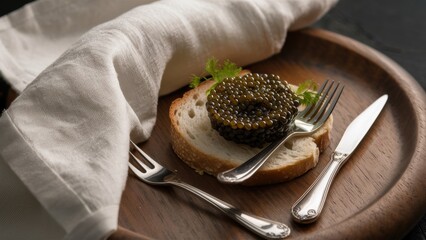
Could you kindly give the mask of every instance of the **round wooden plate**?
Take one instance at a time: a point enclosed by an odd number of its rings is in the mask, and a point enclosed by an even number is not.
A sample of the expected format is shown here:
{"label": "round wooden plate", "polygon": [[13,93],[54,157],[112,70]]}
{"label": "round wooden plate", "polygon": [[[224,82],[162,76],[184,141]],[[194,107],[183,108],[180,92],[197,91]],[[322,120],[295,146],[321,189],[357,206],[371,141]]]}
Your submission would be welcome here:
{"label": "round wooden plate", "polygon": [[[221,184],[212,176],[197,174],[177,158],[170,147],[168,109],[172,100],[182,95],[185,89],[160,99],[157,124],[149,141],[140,146],[155,159],[172,169],[176,169],[183,180],[246,211],[288,224],[292,230],[291,238],[318,239],[393,239],[403,237],[426,212],[426,183],[424,175],[426,170],[426,97],[422,88],[401,68],[391,60],[374,50],[351,39],[319,29],[309,29],[300,32],[290,33],[284,48],[281,53],[269,59],[247,67],[254,72],[274,73],[294,84],[310,79],[320,83],[327,79],[341,81],[345,86],[344,92],[334,112],[334,127],[331,144],[321,156],[317,167],[297,179],[284,183],[265,186],[249,187]],[[119,221],[121,227],[154,239],[256,239],[255,235],[247,231],[215,209],[191,194],[175,188],[147,186],[130,174],[122,200]],[[291,220],[290,207],[303,193],[321,172],[349,123],[372,102],[383,94],[389,94],[388,104],[350,159],[338,174],[331,188],[321,216],[317,222],[309,225],[300,225]]]}

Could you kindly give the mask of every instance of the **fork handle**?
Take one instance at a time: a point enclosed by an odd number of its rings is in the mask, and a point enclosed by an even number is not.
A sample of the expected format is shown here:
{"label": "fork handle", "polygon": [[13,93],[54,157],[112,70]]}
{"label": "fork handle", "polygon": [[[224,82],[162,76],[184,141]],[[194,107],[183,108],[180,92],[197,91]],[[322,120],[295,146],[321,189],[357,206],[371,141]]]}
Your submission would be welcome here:
{"label": "fork handle", "polygon": [[275,151],[277,149],[285,142],[290,138],[296,135],[296,133],[291,133],[281,140],[273,142],[266,147],[260,152],[242,164],[236,167],[220,173],[217,175],[217,179],[222,183],[237,184],[242,182],[246,180],[252,176],[266,161]]}
{"label": "fork handle", "polygon": [[185,183],[181,182],[173,182],[169,181],[168,183],[182,188],[194,194],[210,203],[214,206],[239,223],[255,233],[260,236],[267,239],[281,239],[287,237],[290,233],[290,228],[286,225],[282,223],[259,217],[245,212],[203,191]]}
{"label": "fork handle", "polygon": [[303,223],[311,223],[316,221],[320,215],[322,210],[331,185],[337,173],[341,167],[345,163],[349,156],[346,154],[335,152],[331,155],[331,160],[327,165],[318,177],[314,182],[298,200],[296,201],[291,210],[293,218],[296,222]]}

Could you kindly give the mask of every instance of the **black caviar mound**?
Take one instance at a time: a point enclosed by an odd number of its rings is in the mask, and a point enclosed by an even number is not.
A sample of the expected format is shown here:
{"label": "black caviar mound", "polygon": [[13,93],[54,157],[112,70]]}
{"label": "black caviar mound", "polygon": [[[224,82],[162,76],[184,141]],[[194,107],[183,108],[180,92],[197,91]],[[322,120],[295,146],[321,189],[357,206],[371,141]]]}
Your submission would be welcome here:
{"label": "black caviar mound", "polygon": [[226,78],[213,89],[208,96],[208,100],[206,106],[212,127],[220,133],[225,139],[255,147],[263,147],[265,143],[274,141],[287,135],[290,124],[297,113],[298,109],[299,101],[287,82],[280,80],[279,76],[272,74],[249,74],[232,78]]}

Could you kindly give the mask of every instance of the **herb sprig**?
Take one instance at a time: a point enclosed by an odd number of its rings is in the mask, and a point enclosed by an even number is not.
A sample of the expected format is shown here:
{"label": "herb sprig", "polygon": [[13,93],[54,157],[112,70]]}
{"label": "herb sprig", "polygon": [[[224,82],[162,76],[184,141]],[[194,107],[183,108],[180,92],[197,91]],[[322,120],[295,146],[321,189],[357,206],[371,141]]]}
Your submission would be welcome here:
{"label": "herb sprig", "polygon": [[[194,88],[198,86],[201,82],[205,80],[210,79],[214,80],[214,84],[206,91],[206,94],[209,95],[211,90],[213,89],[226,78],[230,78],[235,77],[242,71],[242,68],[237,66],[237,65],[229,60],[224,60],[223,64],[219,64],[219,61],[213,57],[208,59],[205,68],[206,73],[207,77],[202,77],[194,75],[192,77],[189,87]],[[307,80],[300,84],[296,90],[295,93],[299,100],[301,104],[305,105],[317,103],[319,97],[316,92],[318,86],[313,80]]]}
{"label": "herb sprig", "polygon": [[305,105],[312,104],[317,102],[319,98],[319,95],[315,93],[318,87],[317,83],[311,80],[306,80],[306,81],[299,84],[297,89],[296,89],[295,93],[299,100],[301,104]]}
{"label": "herb sprig", "polygon": [[215,58],[209,58],[205,66],[205,70],[210,77],[202,77],[194,75],[193,74],[191,82],[189,86],[193,88],[197,87],[203,80],[211,79],[215,81],[213,85],[207,90],[207,96],[209,93],[213,89],[226,78],[231,78],[237,76],[242,70],[242,68],[237,66],[237,65],[229,60],[224,60],[223,64],[219,64],[219,61]]}

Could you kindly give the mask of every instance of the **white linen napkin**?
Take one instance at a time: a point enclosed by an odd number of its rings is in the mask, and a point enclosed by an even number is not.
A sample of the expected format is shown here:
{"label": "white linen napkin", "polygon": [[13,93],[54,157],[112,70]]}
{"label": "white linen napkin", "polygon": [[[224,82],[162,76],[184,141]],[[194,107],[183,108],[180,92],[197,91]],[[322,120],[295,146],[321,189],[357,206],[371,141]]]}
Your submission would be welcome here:
{"label": "white linen napkin", "polygon": [[[280,51],[284,43],[287,31],[302,28],[314,22],[332,7],[337,0],[214,0],[160,1],[68,0],[40,0],[0,19],[0,71],[13,87],[21,94],[0,117],[0,174],[1,178],[0,191],[6,192],[8,197],[0,199],[0,206],[7,206],[7,210],[0,207],[0,239],[102,239],[116,230],[120,200],[126,181],[129,143],[129,138],[139,142],[148,139],[155,122],[158,96],[171,92],[187,84],[191,74],[201,74],[207,58],[213,56],[221,60],[228,59],[242,66],[264,59]],[[20,207],[26,201],[24,210]]]}

